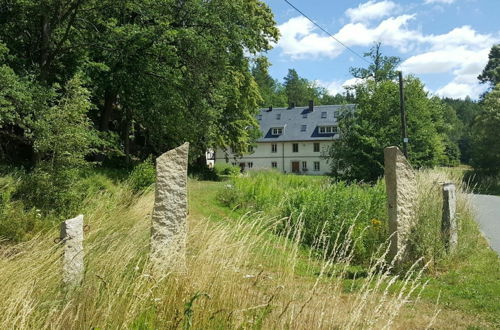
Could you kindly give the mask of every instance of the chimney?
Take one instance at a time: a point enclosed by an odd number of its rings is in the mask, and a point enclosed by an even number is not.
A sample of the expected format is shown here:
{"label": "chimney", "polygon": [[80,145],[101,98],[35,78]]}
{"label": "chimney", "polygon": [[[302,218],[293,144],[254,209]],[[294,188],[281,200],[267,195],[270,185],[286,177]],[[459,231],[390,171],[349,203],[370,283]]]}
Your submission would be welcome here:
{"label": "chimney", "polygon": [[313,100],[309,100],[309,112],[313,112],[314,108],[314,102]]}
{"label": "chimney", "polygon": [[268,108],[267,112],[270,112],[274,109],[273,108],[272,106],[269,106],[269,110]]}

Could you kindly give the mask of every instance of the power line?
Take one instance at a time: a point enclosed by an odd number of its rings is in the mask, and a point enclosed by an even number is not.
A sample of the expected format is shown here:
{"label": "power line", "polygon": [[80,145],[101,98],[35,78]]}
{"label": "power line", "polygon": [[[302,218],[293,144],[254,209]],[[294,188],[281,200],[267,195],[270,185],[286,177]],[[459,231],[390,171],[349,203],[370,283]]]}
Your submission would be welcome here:
{"label": "power line", "polygon": [[346,45],[329,32],[304,13],[299,9],[287,0],[284,0],[285,2],[307,19],[322,31],[332,38],[345,48],[360,58],[364,61],[369,64],[372,64],[362,56],[352,49]]}

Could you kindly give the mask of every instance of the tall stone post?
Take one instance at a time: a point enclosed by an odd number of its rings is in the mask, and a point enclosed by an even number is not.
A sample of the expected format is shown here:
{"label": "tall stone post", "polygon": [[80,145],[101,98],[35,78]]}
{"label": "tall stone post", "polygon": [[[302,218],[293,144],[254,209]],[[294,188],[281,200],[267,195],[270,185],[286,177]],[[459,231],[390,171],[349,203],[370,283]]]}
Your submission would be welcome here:
{"label": "tall stone post", "polygon": [[185,252],[187,228],[186,220],[187,216],[187,172],[189,143],[184,143],[183,145],[175,149],[169,151],[157,158],[156,168],[157,172],[157,176],[154,207],[152,217],[151,242],[151,260],[154,271],[161,274],[168,270],[173,266],[181,268],[185,268]]}
{"label": "tall stone post", "polygon": [[64,245],[63,260],[63,283],[68,287],[78,286],[82,282],[84,275],[84,261],[83,238],[83,215],[78,215],[80,216],[65,221],[61,224],[60,233],[61,240]]}
{"label": "tall stone post", "polygon": [[456,210],[456,186],[452,183],[447,183],[443,185],[442,193],[443,191],[443,203],[442,224],[441,229],[445,247],[448,252],[453,252],[457,246],[458,240],[458,231],[457,224],[455,216]]}
{"label": "tall stone post", "polygon": [[388,201],[389,231],[391,235],[391,244],[389,254],[389,258],[397,263],[402,261],[411,229],[414,225],[414,221],[417,195],[416,180],[415,174],[410,164],[400,150],[396,147],[392,146],[384,149],[385,178]]}

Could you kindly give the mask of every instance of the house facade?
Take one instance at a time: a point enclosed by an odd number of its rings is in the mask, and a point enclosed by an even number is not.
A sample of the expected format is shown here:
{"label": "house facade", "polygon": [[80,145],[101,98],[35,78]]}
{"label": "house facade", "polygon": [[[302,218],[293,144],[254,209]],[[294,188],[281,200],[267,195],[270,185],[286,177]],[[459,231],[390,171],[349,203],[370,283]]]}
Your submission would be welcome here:
{"label": "house facade", "polygon": [[326,157],[329,146],[339,137],[337,123],[337,117],[340,110],[345,107],[353,108],[353,105],[329,105],[315,106],[311,100],[308,106],[301,107],[261,109],[257,117],[260,126],[261,136],[254,147],[241,157],[233,154],[229,151],[218,149],[215,153],[215,163],[230,163],[241,167],[243,171],[270,169],[278,170],[284,173],[291,173],[311,175],[323,175],[331,172]]}

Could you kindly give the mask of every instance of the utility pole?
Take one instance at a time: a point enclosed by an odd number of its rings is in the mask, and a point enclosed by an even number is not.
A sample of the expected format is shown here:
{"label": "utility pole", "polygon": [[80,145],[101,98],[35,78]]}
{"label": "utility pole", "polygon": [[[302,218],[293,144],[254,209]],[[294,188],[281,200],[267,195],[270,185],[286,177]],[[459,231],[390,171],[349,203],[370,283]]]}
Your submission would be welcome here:
{"label": "utility pole", "polygon": [[406,158],[408,158],[408,144],[407,129],[406,116],[404,104],[404,95],[403,76],[402,71],[398,71],[399,76],[400,98],[400,102],[401,124],[401,131],[403,143],[403,152]]}

